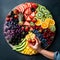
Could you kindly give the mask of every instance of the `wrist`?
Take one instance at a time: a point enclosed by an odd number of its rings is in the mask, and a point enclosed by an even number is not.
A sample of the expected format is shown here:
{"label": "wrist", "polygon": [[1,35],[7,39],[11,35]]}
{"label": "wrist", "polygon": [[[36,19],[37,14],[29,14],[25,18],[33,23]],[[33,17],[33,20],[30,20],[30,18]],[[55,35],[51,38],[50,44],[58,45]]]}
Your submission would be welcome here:
{"label": "wrist", "polygon": [[38,48],[37,52],[40,53],[42,53],[40,52],[44,49],[42,48]]}

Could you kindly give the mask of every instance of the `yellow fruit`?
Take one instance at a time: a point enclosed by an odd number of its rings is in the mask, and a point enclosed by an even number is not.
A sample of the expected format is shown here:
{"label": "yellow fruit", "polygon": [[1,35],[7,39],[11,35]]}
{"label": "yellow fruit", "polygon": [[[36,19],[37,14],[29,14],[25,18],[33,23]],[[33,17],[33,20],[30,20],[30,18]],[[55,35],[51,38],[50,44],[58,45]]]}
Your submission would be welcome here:
{"label": "yellow fruit", "polygon": [[40,19],[38,20],[34,23],[38,26],[39,26],[43,23],[42,22]]}
{"label": "yellow fruit", "polygon": [[50,24],[48,25],[55,25],[55,21],[52,19],[50,19]]}
{"label": "yellow fruit", "polygon": [[45,21],[46,22],[49,24],[50,23],[50,19],[52,18],[46,18]]}
{"label": "yellow fruit", "polygon": [[43,22],[41,26],[43,29],[49,28],[47,27],[49,26],[47,22]]}
{"label": "yellow fruit", "polygon": [[51,18],[46,18],[45,21],[46,22],[50,25],[54,25],[55,23],[55,21]]}

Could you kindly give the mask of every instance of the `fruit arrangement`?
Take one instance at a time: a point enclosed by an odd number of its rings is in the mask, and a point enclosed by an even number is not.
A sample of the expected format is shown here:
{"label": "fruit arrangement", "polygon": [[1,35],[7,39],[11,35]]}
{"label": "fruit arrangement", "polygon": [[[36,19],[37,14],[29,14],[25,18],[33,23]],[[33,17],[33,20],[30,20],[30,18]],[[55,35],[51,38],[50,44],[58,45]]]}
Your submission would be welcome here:
{"label": "fruit arrangement", "polygon": [[36,43],[35,39],[37,36],[42,43],[42,48],[46,49],[49,45],[50,46],[54,38],[56,29],[55,24],[55,22],[51,14],[47,9],[47,8],[39,4],[31,2],[27,2],[22,4],[21,4],[17,6],[13,9],[9,13],[6,17],[4,25],[4,32],[5,38],[10,45],[11,45],[12,49],[18,52],[23,54],[30,55],[37,54],[37,51],[30,47],[29,44],[30,43],[33,45],[37,44]]}

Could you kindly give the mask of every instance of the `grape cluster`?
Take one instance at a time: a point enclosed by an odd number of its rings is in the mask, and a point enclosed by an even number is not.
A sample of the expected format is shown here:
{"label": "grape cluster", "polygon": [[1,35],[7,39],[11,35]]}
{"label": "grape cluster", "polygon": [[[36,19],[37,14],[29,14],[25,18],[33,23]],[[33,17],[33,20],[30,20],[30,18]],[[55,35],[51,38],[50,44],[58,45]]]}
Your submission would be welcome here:
{"label": "grape cluster", "polygon": [[10,44],[15,45],[21,42],[21,38],[24,38],[27,33],[25,30],[23,32],[21,28],[23,27],[19,25],[18,24],[19,21],[18,18],[14,18],[15,13],[14,15],[13,11],[11,11],[11,14],[9,16],[10,20],[5,22],[4,27],[4,31],[5,37],[9,42]]}
{"label": "grape cluster", "polygon": [[33,30],[33,32],[39,39],[42,43],[42,47],[44,48],[48,46],[47,41],[46,43],[47,40],[43,37],[43,33],[42,35],[38,30]]}

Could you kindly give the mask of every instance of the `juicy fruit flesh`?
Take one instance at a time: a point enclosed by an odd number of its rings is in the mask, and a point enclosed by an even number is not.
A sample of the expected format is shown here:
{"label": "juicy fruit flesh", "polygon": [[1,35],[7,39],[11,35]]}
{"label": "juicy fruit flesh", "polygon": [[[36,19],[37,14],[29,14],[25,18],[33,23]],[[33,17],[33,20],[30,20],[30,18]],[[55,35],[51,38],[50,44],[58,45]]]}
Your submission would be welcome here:
{"label": "juicy fruit flesh", "polygon": [[[29,48],[29,43],[32,43],[30,44],[35,45],[36,41],[35,42],[34,38],[36,35],[39,39],[40,41],[41,39],[42,44],[42,48],[46,48],[47,47],[52,43],[55,33],[56,29],[55,25],[55,21],[54,21],[50,12],[43,6],[42,5],[30,2],[28,3],[26,3],[18,5],[15,9],[10,12],[11,13],[7,15],[9,16],[6,17],[5,27],[4,25],[4,31],[5,37],[9,42],[12,46],[16,46],[11,48],[13,48],[13,50],[15,50],[21,53],[29,55],[32,55],[37,53],[35,50],[30,47]],[[25,41],[23,40],[26,39]]]}

